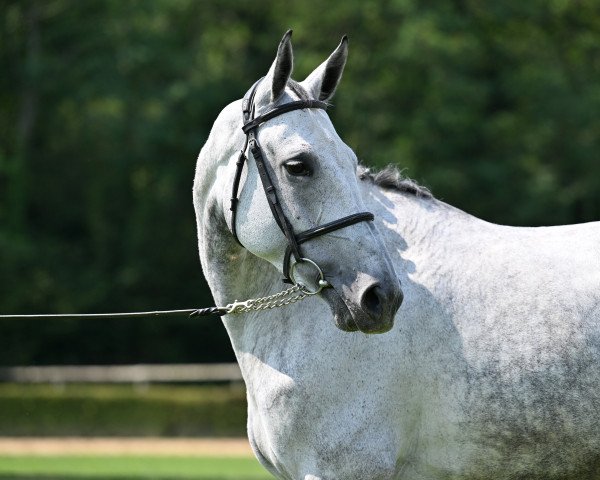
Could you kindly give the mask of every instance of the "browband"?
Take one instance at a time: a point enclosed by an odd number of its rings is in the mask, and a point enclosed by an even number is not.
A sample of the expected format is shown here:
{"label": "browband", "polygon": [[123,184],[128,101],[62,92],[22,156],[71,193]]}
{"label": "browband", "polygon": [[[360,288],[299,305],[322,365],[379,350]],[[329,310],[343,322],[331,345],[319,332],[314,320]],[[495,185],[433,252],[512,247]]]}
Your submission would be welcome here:
{"label": "browband", "polygon": [[280,115],[297,109],[316,108],[326,110],[329,105],[325,102],[314,100],[302,100],[298,101],[294,101],[272,109],[257,117],[249,121],[243,125],[242,130],[247,134],[261,124]]}

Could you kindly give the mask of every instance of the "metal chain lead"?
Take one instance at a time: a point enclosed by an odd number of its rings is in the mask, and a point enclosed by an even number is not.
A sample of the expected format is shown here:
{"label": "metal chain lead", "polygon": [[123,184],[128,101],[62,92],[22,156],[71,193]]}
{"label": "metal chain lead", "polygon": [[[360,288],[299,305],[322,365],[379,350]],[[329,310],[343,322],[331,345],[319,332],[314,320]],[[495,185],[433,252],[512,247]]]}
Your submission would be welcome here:
{"label": "metal chain lead", "polygon": [[[234,302],[221,307],[212,307],[194,310],[190,315],[191,317],[200,316],[235,314],[239,314],[254,311],[259,311],[282,307],[302,300],[310,296],[319,294],[325,288],[332,287],[324,277],[323,272],[317,264],[308,258],[300,258],[297,262],[292,265],[290,269],[290,279],[294,282],[292,286],[280,292],[263,297],[241,301],[235,300]],[[313,290],[296,280],[294,276],[296,266],[302,262],[314,268],[317,274],[317,282]]]}
{"label": "metal chain lead", "polygon": [[[236,314],[248,312],[265,310],[282,307],[299,301],[309,296],[316,295],[324,288],[330,287],[330,284],[326,281],[320,268],[316,263],[306,258],[302,258],[293,264],[290,273],[290,277],[294,283],[292,286],[285,290],[268,296],[251,299],[242,302],[236,301],[223,307],[216,307],[223,312],[227,314]],[[295,280],[294,275],[295,267],[300,263],[307,263],[313,266],[317,270],[319,278],[316,289],[312,291],[302,284]]]}
{"label": "metal chain lead", "polygon": [[223,307],[223,310],[228,314],[235,314],[244,313],[252,311],[258,311],[281,307],[294,303],[305,298],[310,295],[303,291],[301,285],[294,285],[289,288],[281,292],[267,296],[254,299],[249,299],[245,301],[241,302],[236,301]]}

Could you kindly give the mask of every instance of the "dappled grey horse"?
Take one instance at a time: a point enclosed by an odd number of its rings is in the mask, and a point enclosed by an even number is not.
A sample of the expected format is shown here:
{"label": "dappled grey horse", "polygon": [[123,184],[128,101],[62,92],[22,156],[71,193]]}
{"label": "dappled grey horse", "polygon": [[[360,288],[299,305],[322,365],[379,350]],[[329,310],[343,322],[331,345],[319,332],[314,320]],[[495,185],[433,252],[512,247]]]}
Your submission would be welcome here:
{"label": "dappled grey horse", "polygon": [[[321,103],[330,100],[337,86],[347,58],[347,39],[302,83],[291,81],[292,51],[289,31],[281,41],[273,66],[244,102],[238,100],[222,110],[198,159],[194,188],[200,255],[205,275],[217,303],[271,295],[282,290],[286,255],[302,288],[320,293],[281,308],[223,317],[247,386],[249,438],[258,460],[277,477],[284,479],[600,479],[600,223],[544,228],[515,228],[487,223],[433,198],[429,192],[388,169],[375,175],[357,164],[356,156],[337,135]],[[358,215],[362,218],[298,243],[303,232]],[[243,169],[238,200],[230,200],[237,171]],[[253,118],[260,118],[259,125],[241,128]],[[322,271],[324,281],[317,288],[314,281]],[[287,112],[277,108],[300,101]]]}

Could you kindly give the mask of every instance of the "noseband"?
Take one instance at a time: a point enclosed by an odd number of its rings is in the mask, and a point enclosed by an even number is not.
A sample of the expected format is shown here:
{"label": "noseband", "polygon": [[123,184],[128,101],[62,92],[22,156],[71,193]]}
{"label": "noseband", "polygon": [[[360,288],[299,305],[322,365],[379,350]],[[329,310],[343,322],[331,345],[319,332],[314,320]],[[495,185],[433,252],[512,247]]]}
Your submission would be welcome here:
{"label": "noseband", "polygon": [[301,244],[325,234],[365,221],[373,221],[374,215],[369,212],[356,213],[296,234],[284,213],[275,188],[267,169],[265,157],[257,138],[257,133],[259,126],[267,121],[290,111],[309,108],[327,110],[327,103],[316,100],[304,100],[294,101],[271,109],[258,117],[254,117],[255,111],[254,98],[261,78],[251,88],[244,97],[242,105],[244,123],[242,129],[246,135],[245,142],[236,163],[236,170],[233,183],[230,209],[232,213],[231,224],[231,231],[236,241],[241,245],[236,230],[236,220],[239,185],[244,164],[247,160],[246,151],[248,147],[256,163],[262,185],[266,195],[270,209],[277,224],[287,239],[288,245],[284,256],[283,267],[284,283],[297,284],[293,276],[294,266],[290,265],[292,254],[296,263],[306,262],[316,267],[321,278],[319,290],[328,284],[324,282],[322,272],[316,263],[303,257],[300,246]]}

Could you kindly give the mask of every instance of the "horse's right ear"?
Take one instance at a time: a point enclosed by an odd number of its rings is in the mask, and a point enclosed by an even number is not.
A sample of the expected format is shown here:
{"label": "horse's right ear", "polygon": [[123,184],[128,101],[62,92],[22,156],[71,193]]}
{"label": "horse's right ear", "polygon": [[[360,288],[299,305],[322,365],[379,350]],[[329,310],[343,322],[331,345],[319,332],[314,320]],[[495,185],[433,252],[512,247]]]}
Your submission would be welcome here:
{"label": "horse's right ear", "polygon": [[264,84],[271,86],[269,102],[274,102],[278,100],[284,92],[287,83],[291,75],[293,67],[293,52],[291,42],[292,30],[288,30],[283,37],[279,44],[276,58],[265,78]]}

